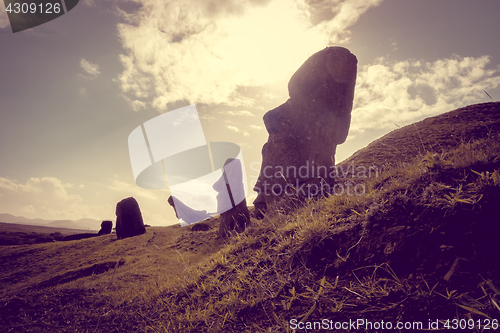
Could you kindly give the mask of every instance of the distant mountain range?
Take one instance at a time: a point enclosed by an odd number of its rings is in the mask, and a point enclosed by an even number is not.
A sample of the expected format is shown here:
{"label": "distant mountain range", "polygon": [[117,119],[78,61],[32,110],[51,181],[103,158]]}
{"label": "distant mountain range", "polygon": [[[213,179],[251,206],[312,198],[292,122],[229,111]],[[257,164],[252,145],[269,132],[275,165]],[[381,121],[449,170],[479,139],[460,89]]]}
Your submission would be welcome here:
{"label": "distant mountain range", "polygon": [[0,222],[20,224],[27,225],[33,225],[50,227],[63,228],[73,229],[90,230],[100,230],[101,221],[88,218],[83,218],[75,221],[71,220],[47,220],[36,218],[38,219],[30,219],[25,217],[19,216],[15,216],[10,214],[4,213],[0,213]]}

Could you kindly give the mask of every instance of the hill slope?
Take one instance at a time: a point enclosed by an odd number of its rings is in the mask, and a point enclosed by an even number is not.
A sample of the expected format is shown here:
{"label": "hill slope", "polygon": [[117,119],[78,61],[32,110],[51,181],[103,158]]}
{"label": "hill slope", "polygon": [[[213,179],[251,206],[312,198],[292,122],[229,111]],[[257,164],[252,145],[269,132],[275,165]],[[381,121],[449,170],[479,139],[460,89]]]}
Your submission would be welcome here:
{"label": "hill slope", "polygon": [[492,134],[500,132],[500,101],[466,106],[437,116],[427,118],[423,120],[393,131],[374,141],[364,148],[359,150],[346,160],[342,161],[341,165],[347,165],[351,164],[360,165],[394,166],[410,162],[417,155],[424,154],[428,151],[432,153],[442,153],[469,141],[487,137]]}
{"label": "hill slope", "polygon": [[[1,274],[0,331],[118,332],[310,332],[322,327],[350,332],[379,331],[395,331],[399,322],[408,331],[420,331],[438,326],[439,330],[454,329],[460,322],[469,330],[497,329],[500,312],[500,260],[497,254],[500,192],[500,140],[498,102],[468,107],[475,110],[473,119],[462,109],[390,133],[354,155],[346,163],[387,166],[378,177],[351,180],[360,183],[365,191],[359,195],[335,195],[308,203],[286,214],[279,212],[253,224],[245,233],[233,237],[228,245],[216,236],[217,217],[207,222],[213,228],[206,233],[178,227],[150,228],[145,235],[118,241],[111,235],[73,242],[6,247],[0,256],[4,269]],[[356,320],[356,326],[343,325]]]}
{"label": "hill slope", "polygon": [[64,228],[83,230],[99,230],[100,228],[101,221],[96,220],[87,218],[83,218],[75,221],[69,220],[47,220],[36,218],[38,219],[31,219],[20,216],[15,216],[10,214],[4,213],[0,213],[0,222],[9,223],[28,225],[45,226],[49,227]]}

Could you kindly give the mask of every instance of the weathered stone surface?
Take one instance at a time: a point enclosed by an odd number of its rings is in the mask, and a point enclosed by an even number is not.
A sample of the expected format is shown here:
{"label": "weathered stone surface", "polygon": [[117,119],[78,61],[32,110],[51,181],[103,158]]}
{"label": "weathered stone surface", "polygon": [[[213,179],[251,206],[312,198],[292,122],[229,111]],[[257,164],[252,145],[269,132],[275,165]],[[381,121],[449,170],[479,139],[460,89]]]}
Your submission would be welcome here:
{"label": "weathered stone surface", "polygon": [[240,233],[244,231],[250,222],[250,217],[247,205],[245,199],[237,205],[228,211],[221,214],[221,222],[219,228],[219,235],[224,238],[229,237],[233,231]]}
{"label": "weathered stone surface", "polygon": [[201,222],[194,224],[192,228],[191,227],[191,231],[208,231],[212,228],[208,224]]}
{"label": "weathered stone surface", "polygon": [[140,235],[146,232],[143,221],[141,212],[139,206],[137,202],[133,197],[129,197],[120,201],[116,207],[116,230],[117,238],[120,239]]}
{"label": "weathered stone surface", "polygon": [[259,194],[253,205],[261,210],[280,200],[295,197],[308,197],[327,194],[333,186],[332,170],[335,163],[336,146],[346,141],[350,124],[357,68],[357,58],[348,50],[341,47],[328,47],[311,56],[290,79],[288,86],[290,98],[283,104],[265,114],[263,119],[270,137],[262,150],[262,167],[254,190]]}
{"label": "weathered stone surface", "polygon": [[112,230],[113,224],[113,222],[111,221],[102,221],[101,226],[101,228],[99,232],[98,231],[98,236],[103,235],[110,234]]}
{"label": "weathered stone surface", "polygon": [[[254,213],[254,217],[258,220],[260,220],[264,218],[264,214],[266,210],[266,205],[265,200],[258,202],[254,201],[254,209],[255,207]],[[264,199],[263,197],[260,198]]]}

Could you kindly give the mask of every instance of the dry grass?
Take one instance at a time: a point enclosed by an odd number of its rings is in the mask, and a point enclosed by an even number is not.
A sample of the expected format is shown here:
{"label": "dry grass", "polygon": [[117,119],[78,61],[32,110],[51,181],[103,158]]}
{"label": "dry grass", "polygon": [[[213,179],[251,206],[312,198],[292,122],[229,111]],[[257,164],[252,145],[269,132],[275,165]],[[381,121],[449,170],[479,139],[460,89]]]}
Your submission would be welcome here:
{"label": "dry grass", "polygon": [[[500,317],[500,265],[496,243],[498,204],[500,200],[500,134],[489,130],[481,139],[462,140],[442,151],[413,151],[388,167],[377,177],[357,180],[365,186],[365,195],[335,195],[317,200],[309,200],[300,208],[267,216],[262,221],[252,220],[252,226],[226,243],[216,237],[217,219],[209,221],[213,228],[210,232],[194,232],[181,227],[148,228],[145,235],[117,241],[113,235],[71,242],[4,247],[0,259],[4,269],[0,276],[2,290],[0,307],[2,332],[29,332],[293,332],[289,321],[317,322],[324,318],[339,322],[360,319],[381,322],[444,320],[492,320]],[[102,273],[78,277],[78,272],[88,272],[89,267],[116,261],[115,266]],[[367,160],[383,154],[374,148],[369,155],[356,157]],[[53,277],[73,276],[78,278],[62,283]],[[46,281],[53,281],[55,285],[39,288]]]}

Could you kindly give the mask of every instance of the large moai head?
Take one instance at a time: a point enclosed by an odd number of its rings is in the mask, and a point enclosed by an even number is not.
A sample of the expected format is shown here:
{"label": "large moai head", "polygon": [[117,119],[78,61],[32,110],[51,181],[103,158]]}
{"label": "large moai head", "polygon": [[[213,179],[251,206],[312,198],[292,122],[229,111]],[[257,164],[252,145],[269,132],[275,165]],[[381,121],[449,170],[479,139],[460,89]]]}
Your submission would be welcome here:
{"label": "large moai head", "polygon": [[[267,206],[278,199],[289,196],[310,197],[325,192],[317,187],[320,183],[329,186],[333,186],[331,171],[335,164],[336,145],[345,142],[349,131],[357,70],[357,59],[350,51],[342,47],[328,47],[309,57],[290,79],[288,86],[290,98],[283,104],[265,114],[263,119],[270,137],[262,150],[262,165],[259,178],[254,188],[259,194],[254,204],[260,207]],[[310,188],[314,184],[316,186],[312,192]],[[305,185],[309,186],[308,190],[304,190]]]}
{"label": "large moai head", "polygon": [[[291,103],[306,111],[300,113],[308,117],[312,116],[316,120],[326,120],[325,125],[334,127],[322,134],[330,134],[328,138],[337,144],[345,143],[350,125],[351,113],[353,105],[354,93],[357,71],[357,59],[348,49],[341,47],[328,47],[308,58],[304,63],[292,76],[288,84],[289,95]],[[316,127],[322,124],[314,123]]]}

